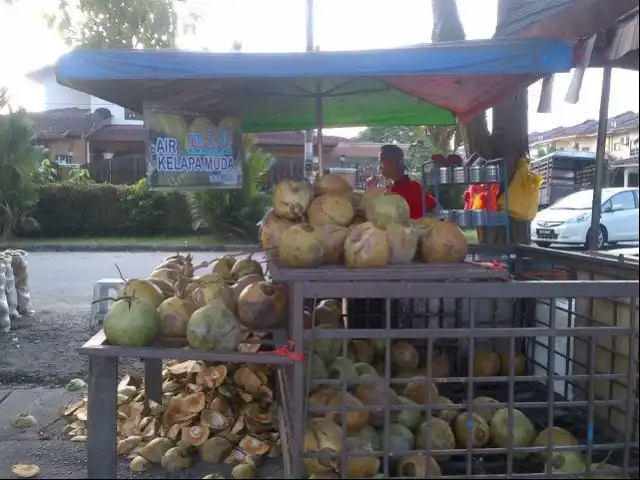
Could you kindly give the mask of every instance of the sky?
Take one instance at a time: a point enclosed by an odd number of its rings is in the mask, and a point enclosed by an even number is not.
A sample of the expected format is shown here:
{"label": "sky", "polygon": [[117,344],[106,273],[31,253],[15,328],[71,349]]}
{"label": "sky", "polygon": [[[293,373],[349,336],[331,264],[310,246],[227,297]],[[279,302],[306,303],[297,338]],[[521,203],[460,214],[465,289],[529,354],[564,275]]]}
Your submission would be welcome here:
{"label": "sky", "polygon": [[[305,0],[189,0],[198,11],[208,12],[194,37],[180,38],[179,47],[192,50],[228,51],[234,41],[241,41],[243,52],[274,52],[303,51],[306,46],[306,25]],[[399,0],[375,2],[368,0],[315,0],[314,43],[324,50],[346,50],[387,48],[429,42],[432,28],[431,6],[429,0]],[[58,0],[21,0],[11,8],[0,1],[0,85],[9,87],[13,104],[23,106],[32,112],[43,109],[44,96],[41,88],[23,77],[26,73],[53,62],[67,50],[56,31],[48,30],[42,14],[55,8]],[[562,125],[572,125],[598,116],[602,74],[601,69],[591,69],[586,72],[579,103],[574,106],[563,101],[571,78],[570,74],[557,74],[554,84],[552,114],[536,114],[540,91],[540,81],[529,88],[529,126],[531,132],[547,130]],[[458,0],[460,15],[468,39],[490,38],[495,29],[497,0]],[[639,77],[637,72],[614,70],[609,109],[609,117],[630,110],[639,111]],[[356,135],[361,128],[327,130],[327,134]]]}

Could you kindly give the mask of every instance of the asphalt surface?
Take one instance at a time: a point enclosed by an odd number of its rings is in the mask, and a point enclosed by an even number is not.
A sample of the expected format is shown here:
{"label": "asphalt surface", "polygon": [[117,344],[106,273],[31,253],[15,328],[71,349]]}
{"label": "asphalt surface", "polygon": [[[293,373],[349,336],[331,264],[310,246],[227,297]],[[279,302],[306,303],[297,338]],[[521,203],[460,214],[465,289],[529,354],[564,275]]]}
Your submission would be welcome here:
{"label": "asphalt surface", "polygon": [[[0,388],[13,387],[45,386],[56,387],[65,386],[72,378],[85,378],[87,374],[87,359],[77,354],[76,349],[88,340],[98,329],[89,330],[88,323],[94,281],[103,278],[119,278],[116,263],[126,278],[145,277],[171,252],[137,253],[126,253],[35,252],[28,255],[28,270],[32,301],[36,313],[33,319],[20,319],[7,334],[0,333]],[[199,252],[193,255],[195,264],[231,253],[211,253]],[[120,362],[121,371],[141,366],[136,359],[129,359]]]}

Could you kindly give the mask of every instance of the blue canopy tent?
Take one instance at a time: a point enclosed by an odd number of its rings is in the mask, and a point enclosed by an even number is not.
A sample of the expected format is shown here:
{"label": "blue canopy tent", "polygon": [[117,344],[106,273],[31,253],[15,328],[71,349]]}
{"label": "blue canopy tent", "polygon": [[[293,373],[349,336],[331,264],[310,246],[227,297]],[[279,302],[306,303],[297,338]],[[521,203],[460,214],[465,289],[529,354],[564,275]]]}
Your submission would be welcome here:
{"label": "blue canopy tent", "polygon": [[573,65],[573,42],[560,39],[489,40],[420,45],[398,49],[342,52],[266,53],[209,53],[157,50],[75,50],[61,57],[56,66],[58,83],[141,113],[144,101],[158,102],[201,112],[242,118],[244,132],[302,130],[317,127],[317,102],[322,99],[322,127],[412,125],[452,125],[456,118],[463,122],[492,105],[510,91],[530,84],[550,73],[569,71]]}

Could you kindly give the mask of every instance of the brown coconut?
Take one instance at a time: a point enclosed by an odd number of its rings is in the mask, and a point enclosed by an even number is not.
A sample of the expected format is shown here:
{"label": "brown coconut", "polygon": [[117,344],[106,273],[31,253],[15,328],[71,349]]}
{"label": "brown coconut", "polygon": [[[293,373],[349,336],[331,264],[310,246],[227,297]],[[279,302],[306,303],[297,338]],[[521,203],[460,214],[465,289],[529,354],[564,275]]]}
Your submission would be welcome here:
{"label": "brown coconut", "polygon": [[310,204],[313,196],[311,186],[304,182],[287,179],[278,183],[274,189],[273,196],[273,207],[275,214],[279,217],[294,221],[302,219]]}
{"label": "brown coconut", "polygon": [[463,263],[468,253],[468,244],[462,231],[457,224],[447,221],[440,221],[432,225],[420,238],[420,249],[422,258],[425,262],[432,263]]}
{"label": "brown coconut", "polygon": [[278,327],[286,320],[287,310],[287,296],[284,289],[279,286],[266,281],[259,281],[249,285],[243,290],[238,299],[237,311],[239,323],[244,327],[251,330],[269,329]]}
{"label": "brown coconut", "polygon": [[266,251],[274,249],[277,250],[283,231],[298,223],[277,216],[274,210],[270,209],[265,216],[262,221],[259,228],[259,240],[261,249]]}
{"label": "brown coconut", "polygon": [[316,227],[316,229],[321,238],[324,245],[324,254],[323,263],[328,264],[335,264],[342,263],[344,256],[344,243],[350,231],[348,228],[337,225],[323,225]]}
{"label": "brown coconut", "polygon": [[392,223],[385,227],[389,238],[390,252],[390,264],[411,264],[415,257],[419,240],[419,231],[409,223],[404,224],[396,223]]}
{"label": "brown coconut", "polygon": [[345,263],[348,268],[367,268],[384,267],[389,264],[390,257],[389,240],[386,231],[377,228],[370,222],[366,222],[352,229],[344,243],[345,253]]}
{"label": "brown coconut", "polygon": [[309,223],[315,226],[326,225],[337,225],[345,227],[349,226],[352,222],[354,217],[354,208],[349,198],[343,194],[335,193],[329,193],[315,198],[311,203],[307,212],[307,218]]}
{"label": "brown coconut", "polygon": [[310,268],[320,266],[324,259],[324,244],[321,237],[314,226],[307,224],[301,224],[292,227],[284,231],[280,240],[279,251],[279,257],[286,266],[294,268]]}
{"label": "brown coconut", "polygon": [[352,186],[340,175],[330,173],[321,176],[315,183],[315,195],[319,196],[327,194],[342,194],[350,197],[353,191]]}

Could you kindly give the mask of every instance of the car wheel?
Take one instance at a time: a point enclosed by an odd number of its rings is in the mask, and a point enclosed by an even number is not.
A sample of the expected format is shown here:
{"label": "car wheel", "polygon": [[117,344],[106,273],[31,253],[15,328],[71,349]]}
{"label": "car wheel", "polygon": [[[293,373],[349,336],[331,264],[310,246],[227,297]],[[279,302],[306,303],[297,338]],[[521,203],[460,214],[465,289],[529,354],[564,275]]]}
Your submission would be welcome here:
{"label": "car wheel", "polygon": [[[601,225],[600,224],[598,231],[598,236],[596,244],[596,250],[600,250],[606,245],[607,241],[607,232],[605,228]],[[586,249],[589,249],[588,245],[591,229],[587,234],[585,246]]]}
{"label": "car wheel", "polygon": [[551,243],[549,242],[536,242],[536,245],[543,248],[549,248],[551,245]]}

